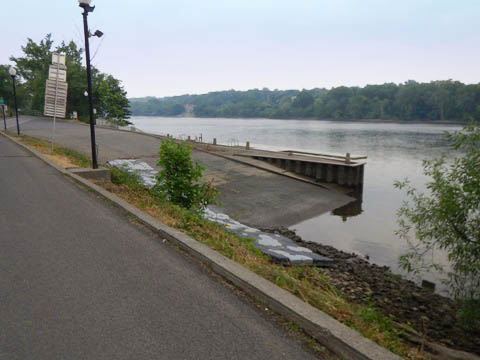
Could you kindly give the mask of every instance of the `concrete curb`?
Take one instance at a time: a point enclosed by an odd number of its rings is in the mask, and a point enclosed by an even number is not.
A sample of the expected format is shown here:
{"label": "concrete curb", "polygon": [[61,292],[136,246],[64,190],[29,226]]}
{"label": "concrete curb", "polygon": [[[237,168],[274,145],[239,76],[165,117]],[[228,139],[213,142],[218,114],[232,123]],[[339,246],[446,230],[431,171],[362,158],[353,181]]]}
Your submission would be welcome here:
{"label": "concrete curb", "polygon": [[179,246],[188,253],[207,265],[215,272],[230,281],[236,286],[270,308],[301,327],[323,345],[334,353],[346,359],[361,360],[397,360],[401,358],[376,344],[319,310],[306,303],[267,280],[244,268],[240,265],[182,233],[159,222],[113,194],[83,178],[57,166],[41,154],[31,149],[3,132],[0,133],[4,136],[34,155],[64,175],[87,187],[135,217],[145,225],[173,243]]}

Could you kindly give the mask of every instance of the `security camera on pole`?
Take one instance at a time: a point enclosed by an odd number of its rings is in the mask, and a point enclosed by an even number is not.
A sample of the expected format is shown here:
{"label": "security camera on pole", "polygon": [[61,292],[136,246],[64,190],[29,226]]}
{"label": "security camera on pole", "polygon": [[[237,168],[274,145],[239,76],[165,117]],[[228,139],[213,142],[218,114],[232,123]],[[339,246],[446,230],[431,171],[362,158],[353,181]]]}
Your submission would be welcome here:
{"label": "security camera on pole", "polygon": [[[93,169],[98,168],[96,148],[94,116],[92,89],[91,70],[90,59],[89,38],[92,36],[89,31],[87,18],[89,13],[94,11],[95,6],[90,6],[92,0],[78,0],[80,7],[84,9],[83,16],[84,28],[85,44],[85,48],[87,71],[88,98],[89,104],[90,126],[91,139],[92,159],[92,165]],[[104,34],[98,30],[92,35],[95,36],[100,37]]]}

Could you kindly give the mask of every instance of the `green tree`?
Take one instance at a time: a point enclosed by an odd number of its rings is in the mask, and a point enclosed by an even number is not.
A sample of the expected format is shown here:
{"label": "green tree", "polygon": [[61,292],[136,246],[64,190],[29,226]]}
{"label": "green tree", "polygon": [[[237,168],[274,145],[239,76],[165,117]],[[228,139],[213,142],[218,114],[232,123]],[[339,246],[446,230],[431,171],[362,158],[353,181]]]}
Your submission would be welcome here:
{"label": "green tree", "polygon": [[[9,66],[5,65],[0,65],[0,95],[4,100],[5,104],[8,106],[8,115],[13,117],[14,111],[14,105],[13,88],[12,79],[9,73]],[[18,77],[16,81],[16,86],[17,104],[19,109],[23,109],[26,105],[28,108],[28,97],[26,93],[26,89],[23,83],[18,81]],[[0,112],[0,119],[1,117],[1,110]]]}
{"label": "green tree", "polygon": [[131,113],[129,107],[129,103],[124,89],[121,85],[121,82],[110,75],[104,74],[97,74],[95,81],[98,101],[97,104],[97,114],[98,114],[108,120],[119,121],[123,121],[129,117]]}
{"label": "green tree", "polygon": [[[443,269],[441,265],[429,261],[430,257],[425,256],[435,249],[446,251],[451,267],[447,277],[453,296],[477,311],[469,312],[469,317],[480,326],[480,128],[472,124],[466,127],[464,131],[448,135],[454,149],[462,154],[450,162],[444,157],[424,162],[424,173],[432,179],[427,185],[428,193],[422,193],[411,187],[408,180],[394,184],[399,188],[407,191],[408,199],[398,211],[399,221],[398,237],[406,240],[410,246],[410,250],[400,258],[400,263],[407,271],[417,273],[427,268]],[[410,238],[413,231],[415,238]]]}
{"label": "green tree", "polygon": [[[466,120],[470,118],[480,120],[480,85],[476,84],[466,85],[456,81],[447,80],[422,83],[411,81],[398,85],[391,83],[380,85],[368,85],[362,88],[356,87],[339,87],[328,90],[324,89],[282,90],[256,89],[245,91],[226,90],[199,95],[186,95],[162,98],[151,98],[130,99],[133,115],[149,115],[174,116],[183,113],[182,105],[195,105],[194,114],[198,117],[244,117],[340,119],[362,119],[371,118],[409,120]],[[179,111],[173,111],[175,105]]]}
{"label": "green tree", "polygon": [[[54,48],[54,42],[50,33],[38,43],[29,38],[26,45],[22,47],[23,56],[9,58],[14,62],[19,74],[21,84],[23,88],[19,90],[23,97],[23,103],[28,109],[41,113],[44,105],[45,85],[53,51],[66,55],[68,93],[67,100],[67,113],[77,111],[80,118],[88,118],[88,102],[84,94],[86,87],[86,69],[82,64],[83,50],[72,41],[68,43],[63,42],[58,46]],[[92,76],[94,104],[98,114],[112,120],[125,120],[130,116],[129,105],[126,93],[119,80],[110,75],[102,73],[97,69],[92,67]]]}
{"label": "green tree", "polygon": [[53,41],[50,34],[49,34],[37,44],[30,38],[27,39],[27,44],[21,47],[24,56],[20,57],[10,57],[10,60],[14,62],[20,78],[23,82],[25,93],[28,98],[28,103],[30,110],[43,111],[45,89],[46,81],[48,74],[48,70],[51,59]]}
{"label": "green tree", "polygon": [[[2,97],[7,105],[9,106],[9,108],[13,106],[13,96],[12,81],[11,77],[9,73],[9,67],[6,65],[0,65],[0,97]],[[1,111],[0,114],[1,116]]]}
{"label": "green tree", "polygon": [[313,105],[314,99],[310,92],[305,89],[303,89],[303,90],[299,92],[297,96],[295,98],[292,105],[295,107],[300,108],[306,108]]}
{"label": "green tree", "polygon": [[190,156],[192,149],[187,143],[177,143],[171,139],[163,140],[159,150],[159,159],[158,164],[162,168],[157,175],[157,182],[153,190],[158,194],[165,197],[170,201],[187,209],[191,209],[199,211],[204,209],[209,204],[214,203],[218,192],[209,184],[200,182],[204,169],[200,164],[193,162]]}

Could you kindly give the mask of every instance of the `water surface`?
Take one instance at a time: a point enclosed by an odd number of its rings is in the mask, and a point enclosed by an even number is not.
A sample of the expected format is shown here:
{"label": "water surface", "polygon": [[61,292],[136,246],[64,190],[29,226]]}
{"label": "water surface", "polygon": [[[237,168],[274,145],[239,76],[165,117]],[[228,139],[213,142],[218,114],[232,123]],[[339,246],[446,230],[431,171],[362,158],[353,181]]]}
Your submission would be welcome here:
{"label": "water surface", "polygon": [[[203,141],[209,142],[216,138],[218,143],[233,144],[244,144],[247,140],[255,147],[280,150],[295,149],[344,154],[349,153],[369,156],[365,171],[363,201],[308,220],[291,227],[304,239],[334,246],[346,251],[367,256],[377,264],[390,266],[394,272],[400,272],[397,263],[398,258],[406,249],[406,244],[395,236],[396,222],[396,212],[405,198],[404,194],[393,187],[394,181],[408,178],[415,187],[423,188],[427,179],[422,174],[422,160],[431,158],[449,150],[443,132],[461,129],[457,125],[407,123],[349,122],[305,120],[236,119],[132,117],[135,126],[144,131],[161,134],[172,134],[177,137],[189,136],[193,138],[202,136]],[[438,274],[426,274],[423,278],[438,281]]]}

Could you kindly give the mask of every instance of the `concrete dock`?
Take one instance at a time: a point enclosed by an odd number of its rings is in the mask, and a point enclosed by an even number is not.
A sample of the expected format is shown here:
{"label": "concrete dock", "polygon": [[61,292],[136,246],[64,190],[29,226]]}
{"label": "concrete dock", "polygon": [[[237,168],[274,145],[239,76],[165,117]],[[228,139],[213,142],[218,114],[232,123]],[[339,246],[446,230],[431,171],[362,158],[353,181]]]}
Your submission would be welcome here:
{"label": "concrete dock", "polygon": [[341,187],[354,190],[360,193],[363,187],[364,169],[366,162],[367,156],[352,156],[348,153],[344,155],[335,155],[311,153],[292,150],[278,151],[272,151],[256,149],[251,148],[248,143],[247,148],[236,146],[231,146],[208,144],[195,142],[191,142],[195,148],[215,154],[220,154],[228,158],[262,168],[271,169],[267,166],[247,160],[248,159],[253,159],[262,161],[284,170],[282,173],[291,177],[305,180],[305,178],[312,180],[316,184],[324,185],[324,187],[333,189],[342,192],[346,191],[328,184],[335,184]]}

